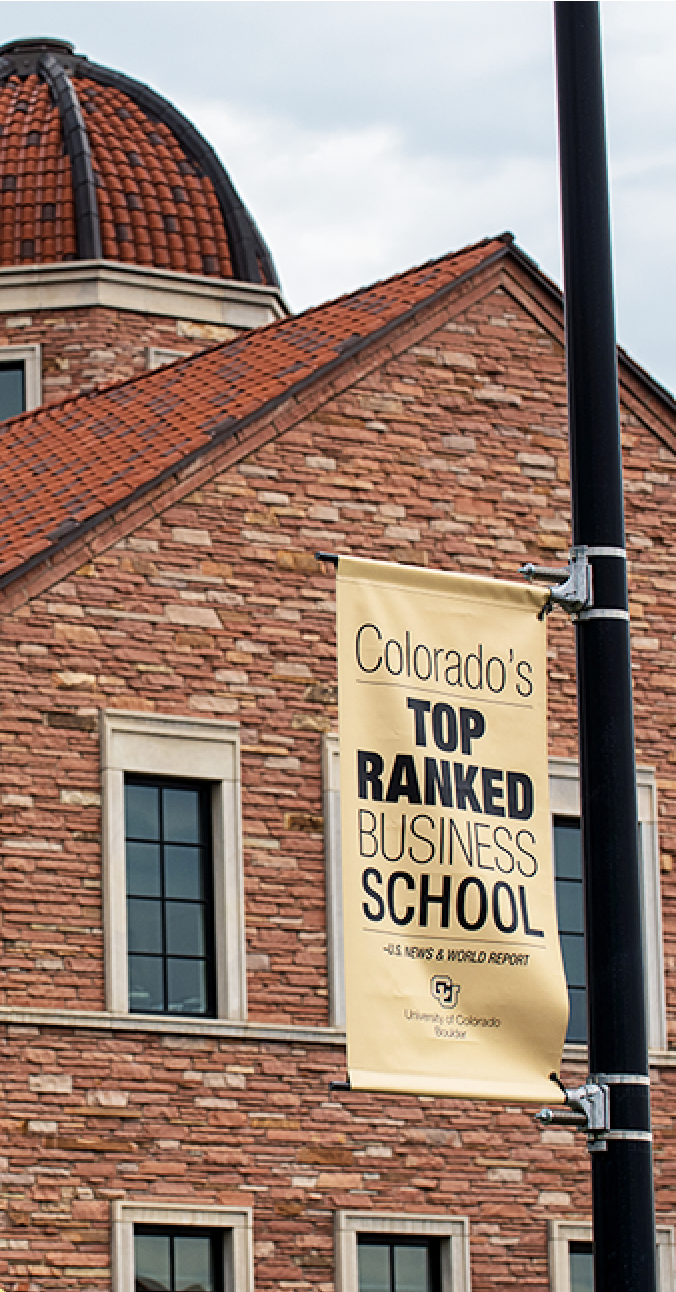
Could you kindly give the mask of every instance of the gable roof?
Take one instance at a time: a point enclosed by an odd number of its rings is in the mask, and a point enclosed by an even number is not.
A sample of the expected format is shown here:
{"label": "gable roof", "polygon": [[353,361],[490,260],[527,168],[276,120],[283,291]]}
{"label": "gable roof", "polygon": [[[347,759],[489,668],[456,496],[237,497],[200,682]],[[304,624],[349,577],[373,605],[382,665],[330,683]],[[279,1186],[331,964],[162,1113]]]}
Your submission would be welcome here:
{"label": "gable roof", "polygon": [[[0,424],[0,590],[112,516],[211,452],[238,440],[247,427],[295,400],[326,379],[328,383],[374,345],[430,307],[437,308],[455,291],[510,256],[549,299],[546,315],[554,327],[560,327],[562,296],[555,284],[514,243],[509,233],[466,248],[202,352],[123,382],[34,410]],[[672,397],[621,352],[621,360],[643,389],[671,418],[676,408]],[[668,429],[662,438],[676,451],[676,439]]]}
{"label": "gable roof", "polygon": [[0,424],[0,586],[49,550],[145,488],[149,488],[212,445],[233,436],[247,421],[286,399],[435,298],[506,253],[511,239],[499,238],[480,243],[341,298],[129,380],[32,411]]}

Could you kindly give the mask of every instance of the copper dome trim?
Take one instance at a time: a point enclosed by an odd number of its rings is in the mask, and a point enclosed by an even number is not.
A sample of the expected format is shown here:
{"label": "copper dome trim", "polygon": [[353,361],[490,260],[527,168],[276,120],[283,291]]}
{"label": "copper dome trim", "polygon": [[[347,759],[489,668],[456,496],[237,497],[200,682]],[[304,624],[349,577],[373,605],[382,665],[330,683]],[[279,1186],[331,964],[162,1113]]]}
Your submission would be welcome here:
{"label": "copper dome trim", "polygon": [[88,136],[77,95],[70,79],[62,66],[51,53],[47,53],[39,59],[38,72],[46,82],[59,112],[65,145],[71,164],[76,223],[77,259],[102,259],[102,246],[96,189]]}
{"label": "copper dome trim", "polygon": [[241,280],[279,288],[280,284],[270,252],[254,221],[213,149],[192,123],[170,103],[150,88],[120,73],[83,59],[78,71],[103,86],[116,89],[126,94],[147,112],[164,123],[183,147],[187,160],[194,159],[211,181],[222,213],[230,243],[235,277]]}

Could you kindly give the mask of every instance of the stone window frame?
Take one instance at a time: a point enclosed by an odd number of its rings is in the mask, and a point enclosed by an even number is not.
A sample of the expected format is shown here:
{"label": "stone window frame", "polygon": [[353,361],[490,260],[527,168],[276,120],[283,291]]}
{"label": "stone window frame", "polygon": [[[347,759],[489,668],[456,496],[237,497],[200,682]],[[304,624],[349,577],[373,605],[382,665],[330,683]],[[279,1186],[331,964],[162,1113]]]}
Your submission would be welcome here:
{"label": "stone window frame", "polygon": [[341,856],[340,779],[339,736],[333,733],[326,733],[322,743],[324,824],[327,921],[327,944],[329,991],[329,1019],[331,1027],[344,1027],[346,1014],[343,927],[343,902]]}
{"label": "stone window frame", "polygon": [[[590,1243],[593,1237],[591,1221],[578,1219],[549,1219],[548,1224],[548,1252],[549,1286],[550,1292],[571,1292],[569,1254],[570,1244],[574,1242]],[[671,1292],[674,1285],[674,1230],[672,1226],[658,1223],[656,1227],[657,1243],[657,1292]]]}
{"label": "stone window frame", "polygon": [[[246,1018],[246,969],[239,726],[237,722],[120,711],[101,713],[103,887],[106,1006],[111,1013],[129,1015],[128,990],[124,807],[125,774],[174,777],[212,784],[212,821],[214,901],[214,939],[217,1019],[242,1020]],[[158,1015],[133,1014],[141,1027],[145,1018],[157,1025]],[[169,1014],[160,1016],[174,1021],[181,1016]]]}
{"label": "stone window frame", "polygon": [[146,370],[154,370],[177,360],[189,357],[190,352],[183,350],[164,347],[148,346],[146,349]]}
{"label": "stone window frame", "polygon": [[440,1240],[441,1256],[441,1292],[470,1292],[470,1263],[469,1222],[466,1217],[449,1217],[436,1215],[347,1211],[340,1210],[335,1213],[335,1292],[359,1292],[357,1245],[359,1234],[381,1234],[393,1238],[429,1237]]}
{"label": "stone window frame", "polygon": [[42,372],[41,345],[36,343],[0,345],[0,365],[22,363],[24,368],[25,411],[29,411],[40,406],[42,402]]}
{"label": "stone window frame", "polygon": [[192,1228],[223,1230],[225,1286],[229,1292],[253,1292],[253,1209],[245,1207],[237,1208],[158,1201],[144,1202],[114,1200],[112,1206],[112,1292],[134,1292],[134,1225],[157,1225],[173,1229]]}
{"label": "stone window frame", "polygon": [[[638,813],[642,847],[643,877],[642,893],[648,987],[648,1026],[650,1049],[658,1051],[666,1049],[666,1004],[664,978],[659,860],[659,842],[656,781],[655,772],[649,768],[638,768],[637,773]],[[339,735],[335,733],[326,733],[323,744],[323,783],[325,830],[325,854],[327,901],[327,934],[329,966],[330,1019],[332,1026],[345,1027],[345,1005],[341,860]],[[553,827],[553,816],[580,816],[579,764],[575,759],[551,756],[549,762],[550,813]],[[566,1045],[566,1054],[586,1054],[586,1046]]]}

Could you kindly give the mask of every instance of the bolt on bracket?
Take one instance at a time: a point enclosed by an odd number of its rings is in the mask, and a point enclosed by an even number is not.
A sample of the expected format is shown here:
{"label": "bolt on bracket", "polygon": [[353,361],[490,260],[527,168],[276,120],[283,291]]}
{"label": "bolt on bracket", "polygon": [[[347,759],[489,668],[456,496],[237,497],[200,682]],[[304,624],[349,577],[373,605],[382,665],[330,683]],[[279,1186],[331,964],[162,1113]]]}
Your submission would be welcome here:
{"label": "bolt on bracket", "polygon": [[592,569],[589,563],[586,545],[571,547],[569,564],[567,568],[548,567],[527,563],[518,570],[528,581],[548,584],[550,591],[550,595],[538,617],[544,618],[555,606],[559,606],[574,618],[584,609],[590,608],[593,604]]}
{"label": "bolt on bracket", "polygon": [[569,1089],[562,1086],[566,1102],[563,1108],[542,1108],[535,1116],[535,1121],[541,1126],[564,1126],[586,1132],[589,1151],[605,1151],[607,1147],[604,1134],[610,1130],[610,1094],[608,1085],[588,1082],[584,1085]]}

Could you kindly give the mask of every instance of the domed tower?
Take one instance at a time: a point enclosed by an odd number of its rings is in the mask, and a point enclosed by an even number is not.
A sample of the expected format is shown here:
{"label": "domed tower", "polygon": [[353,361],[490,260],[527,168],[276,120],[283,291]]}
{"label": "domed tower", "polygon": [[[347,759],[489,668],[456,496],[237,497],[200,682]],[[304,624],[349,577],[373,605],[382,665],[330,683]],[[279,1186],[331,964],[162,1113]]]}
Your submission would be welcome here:
{"label": "domed tower", "polygon": [[35,38],[0,46],[0,418],[140,371],[286,314],[274,263],[263,238],[213,149],[181,113],[147,86],[89,61],[65,41]]}

